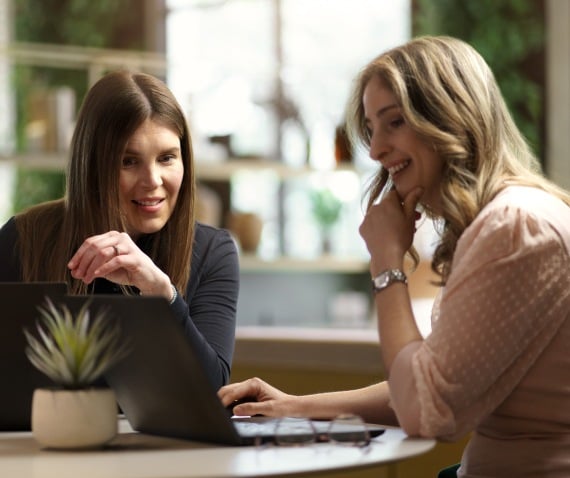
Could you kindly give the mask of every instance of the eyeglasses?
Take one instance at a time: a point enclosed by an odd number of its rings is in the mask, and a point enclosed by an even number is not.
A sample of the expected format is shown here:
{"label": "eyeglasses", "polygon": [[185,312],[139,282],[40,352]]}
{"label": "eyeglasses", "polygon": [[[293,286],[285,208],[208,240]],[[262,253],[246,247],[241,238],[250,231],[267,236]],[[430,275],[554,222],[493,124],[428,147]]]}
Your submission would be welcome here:
{"label": "eyeglasses", "polygon": [[[300,446],[307,445],[319,442],[328,442],[336,444],[363,447],[367,447],[371,440],[369,431],[365,423],[362,418],[356,415],[341,415],[330,421],[325,421],[313,420],[306,418],[281,418],[276,421],[274,444],[280,446]],[[261,447],[261,440],[256,444]]]}

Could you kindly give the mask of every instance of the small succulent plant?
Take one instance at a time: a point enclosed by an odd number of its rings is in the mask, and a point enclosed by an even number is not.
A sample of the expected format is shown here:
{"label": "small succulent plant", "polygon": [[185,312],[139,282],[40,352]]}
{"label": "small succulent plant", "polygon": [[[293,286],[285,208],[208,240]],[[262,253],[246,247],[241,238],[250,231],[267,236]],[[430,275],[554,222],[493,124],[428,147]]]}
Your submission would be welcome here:
{"label": "small succulent plant", "polygon": [[125,348],[121,346],[119,331],[115,323],[105,320],[105,312],[100,312],[92,319],[89,308],[89,300],[84,304],[75,317],[65,305],[57,306],[47,297],[45,305],[38,307],[41,317],[37,324],[38,339],[28,331],[24,330],[27,341],[26,354],[33,365],[60,386],[66,389],[83,389],[92,386],[104,373],[112,365],[123,356]]}

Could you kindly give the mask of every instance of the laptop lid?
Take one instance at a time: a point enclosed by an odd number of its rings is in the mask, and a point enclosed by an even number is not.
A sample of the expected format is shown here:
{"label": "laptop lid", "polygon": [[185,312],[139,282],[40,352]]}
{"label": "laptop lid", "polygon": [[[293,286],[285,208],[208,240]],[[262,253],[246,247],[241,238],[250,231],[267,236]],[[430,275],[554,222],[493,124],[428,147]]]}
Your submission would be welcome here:
{"label": "laptop lid", "polygon": [[[115,392],[120,407],[134,429],[146,433],[228,445],[245,445],[273,440],[276,432],[276,419],[267,417],[254,417],[250,420],[232,420],[230,412],[222,404],[200,361],[194,352],[181,324],[174,317],[166,300],[158,297],[108,296],[97,295],[86,297],[77,296],[64,298],[72,310],[78,310],[86,300],[91,300],[92,312],[98,312],[102,306],[110,312],[110,320],[118,321],[123,341],[129,353],[106,374],[105,379]],[[380,426],[369,430],[372,435],[377,435],[385,431]],[[320,427],[327,427],[327,422],[320,422]],[[354,432],[347,429],[346,434]]]}
{"label": "laptop lid", "polygon": [[27,344],[23,329],[33,330],[37,320],[40,316],[38,306],[43,305],[47,296],[54,301],[62,299],[67,292],[67,285],[63,283],[34,282],[30,283],[12,282],[0,282],[0,289],[1,318],[0,327],[0,379],[3,385],[0,395],[0,431],[31,430],[31,406],[33,391],[39,387],[52,386],[53,382],[31,364],[25,353],[25,349]]}
{"label": "laptop lid", "polygon": [[242,444],[226,409],[221,403],[201,364],[193,351],[181,324],[176,321],[166,300],[162,298],[144,296],[96,295],[92,296],[69,296],[64,299],[72,311],[78,310],[86,300],[90,300],[93,314],[103,308],[108,311],[110,320],[118,321],[122,337],[129,353],[104,376],[107,382],[115,392],[118,403],[133,429],[145,433],[232,445]]}

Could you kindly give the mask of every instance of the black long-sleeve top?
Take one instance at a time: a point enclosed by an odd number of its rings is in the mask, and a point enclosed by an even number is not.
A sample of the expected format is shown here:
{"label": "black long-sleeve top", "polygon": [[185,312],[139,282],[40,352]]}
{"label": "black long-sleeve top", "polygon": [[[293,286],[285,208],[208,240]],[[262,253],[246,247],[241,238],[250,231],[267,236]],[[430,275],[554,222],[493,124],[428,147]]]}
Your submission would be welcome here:
{"label": "black long-sleeve top", "polygon": [[[199,223],[196,223],[190,278],[185,295],[186,300],[179,294],[171,306],[176,318],[183,326],[191,345],[205,367],[211,382],[216,389],[229,382],[235,339],[236,313],[239,286],[239,266],[237,250],[234,242],[227,231]],[[14,217],[0,229],[0,282],[22,281],[21,264],[17,248],[18,234]],[[115,284],[104,279],[96,279],[91,290],[96,294],[121,293],[120,288]],[[137,244],[145,252],[145,245],[142,241]]]}

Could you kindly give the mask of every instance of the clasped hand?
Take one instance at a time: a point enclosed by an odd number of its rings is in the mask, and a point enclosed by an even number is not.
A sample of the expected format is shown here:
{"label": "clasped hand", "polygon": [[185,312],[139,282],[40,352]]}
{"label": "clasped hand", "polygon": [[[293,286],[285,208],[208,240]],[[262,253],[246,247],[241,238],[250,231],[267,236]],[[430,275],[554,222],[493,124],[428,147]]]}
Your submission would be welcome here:
{"label": "clasped hand", "polygon": [[170,280],[166,274],[157,267],[151,259],[138,247],[127,233],[111,231],[103,234],[92,236],[86,239],[73,256],[67,265],[73,277],[82,281],[87,284],[91,283],[95,278],[101,277],[115,283],[137,287],[143,295],[161,295],[169,298],[171,293]]}

